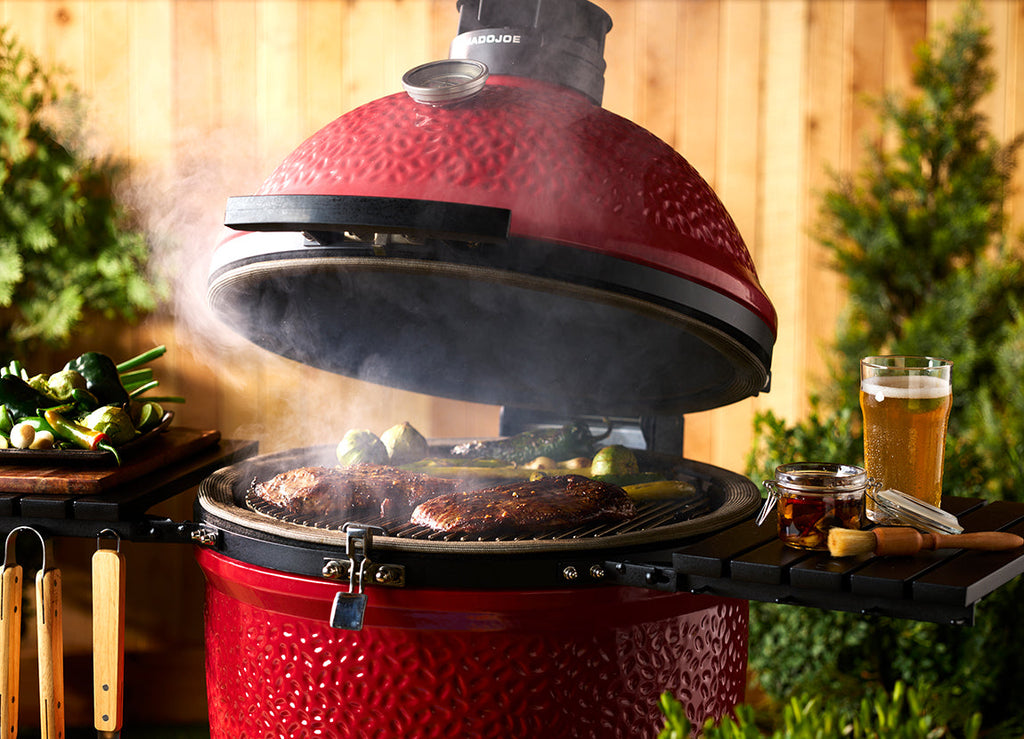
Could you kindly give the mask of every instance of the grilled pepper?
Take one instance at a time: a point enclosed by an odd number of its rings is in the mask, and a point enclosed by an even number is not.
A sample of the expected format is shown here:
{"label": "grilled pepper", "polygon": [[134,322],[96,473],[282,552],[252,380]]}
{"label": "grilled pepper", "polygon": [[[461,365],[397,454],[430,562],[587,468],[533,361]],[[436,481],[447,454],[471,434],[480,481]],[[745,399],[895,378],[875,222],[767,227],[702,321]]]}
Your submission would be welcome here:
{"label": "grilled pepper", "polygon": [[504,439],[469,442],[455,446],[449,451],[452,456],[470,459],[497,459],[516,464],[523,464],[543,455],[555,459],[567,459],[580,456],[593,456],[595,442],[608,435],[611,429],[601,437],[594,437],[584,422],[574,422],[557,429],[544,429],[523,432]]}
{"label": "grilled pepper", "polygon": [[129,394],[122,385],[117,365],[108,356],[98,352],[88,352],[69,362],[64,369],[77,371],[85,380],[87,390],[94,395],[100,405],[116,405],[123,406],[129,402]]}

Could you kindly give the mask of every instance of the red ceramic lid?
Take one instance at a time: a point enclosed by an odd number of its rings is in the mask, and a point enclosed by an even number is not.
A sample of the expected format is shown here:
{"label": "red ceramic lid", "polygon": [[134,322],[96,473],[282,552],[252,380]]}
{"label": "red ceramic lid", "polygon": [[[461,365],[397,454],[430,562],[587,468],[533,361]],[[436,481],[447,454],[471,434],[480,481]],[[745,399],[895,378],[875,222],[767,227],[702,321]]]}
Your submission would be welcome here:
{"label": "red ceramic lid", "polygon": [[[245,216],[227,219],[241,233],[225,237],[214,258],[210,302],[241,332],[273,351],[345,374],[418,391],[485,402],[620,413],[679,413],[716,407],[764,390],[778,323],[737,228],[714,192],[686,160],[650,133],[564,87],[519,77],[493,76],[476,95],[450,106],[430,106],[401,93],[371,102],[336,119],[300,145],[244,204]],[[381,240],[379,233],[402,233],[375,217],[347,222],[348,204],[378,202],[436,204],[449,216],[411,215],[403,222],[414,235],[422,225],[426,242]],[[499,228],[480,226],[461,239],[454,232],[466,210],[506,216]],[[263,231],[348,234],[343,239],[307,244]],[[285,305],[298,287],[305,298],[305,315]],[[288,326],[301,320],[309,338],[295,339]],[[347,215],[323,216],[324,201]]]}
{"label": "red ceramic lid", "polygon": [[285,159],[257,194],[304,194],[395,197],[491,206],[510,210],[512,235],[591,250],[656,268],[711,287],[753,312],[775,333],[776,313],[759,283],[751,257],[731,217],[709,185],[685,159],[651,133],[563,88],[516,77],[492,77],[480,95],[452,108],[422,105],[403,93],[382,98],[347,113],[317,132]]}

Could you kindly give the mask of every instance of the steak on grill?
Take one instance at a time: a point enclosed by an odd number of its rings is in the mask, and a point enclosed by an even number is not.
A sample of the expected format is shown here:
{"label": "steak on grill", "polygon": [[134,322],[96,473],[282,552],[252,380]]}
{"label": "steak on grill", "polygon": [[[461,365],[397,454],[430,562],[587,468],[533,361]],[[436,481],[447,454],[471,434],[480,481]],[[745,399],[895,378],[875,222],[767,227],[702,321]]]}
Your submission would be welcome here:
{"label": "steak on grill", "polygon": [[367,464],[359,464],[347,468],[323,466],[302,467],[283,472],[266,481],[254,483],[251,491],[254,496],[293,514],[315,516],[325,521],[348,517],[354,513],[378,512],[385,517],[399,516],[406,517],[416,505],[422,501],[456,489],[459,482],[401,470],[391,467]]}
{"label": "steak on grill", "polygon": [[415,507],[411,517],[412,523],[425,526],[437,531],[475,536],[494,536],[519,533],[536,534],[549,530],[594,523],[614,523],[628,520],[636,514],[635,504],[622,488],[578,475],[544,477],[535,481],[519,482],[473,491],[452,491],[427,500]]}

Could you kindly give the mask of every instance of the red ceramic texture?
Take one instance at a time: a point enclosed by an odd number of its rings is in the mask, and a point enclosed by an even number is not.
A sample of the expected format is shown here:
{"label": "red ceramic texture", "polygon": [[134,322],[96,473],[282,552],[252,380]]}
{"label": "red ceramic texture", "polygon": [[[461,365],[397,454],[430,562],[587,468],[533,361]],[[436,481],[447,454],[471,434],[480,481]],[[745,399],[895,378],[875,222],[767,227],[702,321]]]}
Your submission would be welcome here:
{"label": "red ceramic texture", "polygon": [[401,93],[381,98],[347,113],[318,131],[287,157],[256,194],[308,194],[410,198],[508,208],[511,212],[510,230],[513,235],[584,248],[654,267],[707,286],[746,306],[776,333],[777,317],[758,280],[752,259],[733,220],[711,188],[685,159],[648,131],[564,88],[525,78],[494,76],[475,98],[451,107],[429,107]]}
{"label": "red ceramic texture", "polygon": [[745,601],[613,587],[551,591],[369,590],[365,625],[362,631],[337,630],[327,625],[333,595],[348,586],[256,568],[203,548],[196,555],[208,581],[206,603],[207,685],[212,739],[322,737],[484,738],[654,737],[664,723],[656,701],[666,689],[683,702],[693,722],[724,715],[743,699],[746,679],[748,607]]}

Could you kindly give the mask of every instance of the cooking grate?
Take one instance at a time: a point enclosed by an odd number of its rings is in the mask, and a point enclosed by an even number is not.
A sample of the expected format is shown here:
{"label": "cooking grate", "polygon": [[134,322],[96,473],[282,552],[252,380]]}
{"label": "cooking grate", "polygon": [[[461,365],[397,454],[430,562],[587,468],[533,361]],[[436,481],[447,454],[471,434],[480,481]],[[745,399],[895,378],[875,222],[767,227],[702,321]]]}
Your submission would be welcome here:
{"label": "cooking grate", "polygon": [[[375,515],[358,515],[358,524],[381,527],[390,536],[398,539],[447,542],[485,542],[560,541],[601,538],[647,531],[693,519],[709,512],[712,507],[711,497],[697,482],[695,493],[679,499],[642,503],[637,506],[637,514],[628,521],[560,528],[535,534],[512,534],[491,537],[469,536],[459,533],[438,532],[427,527],[411,523],[408,519]],[[244,502],[253,511],[280,521],[321,530],[342,531],[346,523],[353,522],[351,518],[326,517],[322,515],[296,514],[248,493]]]}

